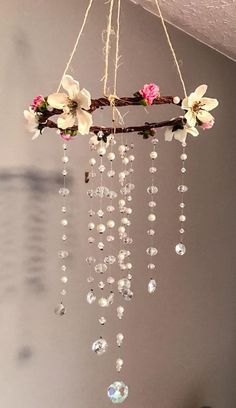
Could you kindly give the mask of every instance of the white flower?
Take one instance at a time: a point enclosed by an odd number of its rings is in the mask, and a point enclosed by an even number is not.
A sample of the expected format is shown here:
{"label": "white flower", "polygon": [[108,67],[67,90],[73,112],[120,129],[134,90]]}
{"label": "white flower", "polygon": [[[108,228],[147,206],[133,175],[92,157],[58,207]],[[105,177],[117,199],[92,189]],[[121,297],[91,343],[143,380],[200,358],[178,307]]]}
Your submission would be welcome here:
{"label": "white flower", "polygon": [[65,75],[62,81],[62,86],[68,93],[68,95],[64,93],[56,93],[49,95],[47,101],[50,106],[56,109],[62,109],[64,113],[60,115],[57,121],[58,128],[62,129],[66,129],[74,126],[77,119],[78,123],[78,132],[83,135],[89,133],[89,130],[92,124],[92,115],[85,110],[89,110],[91,103],[91,97],[89,92],[85,89],[80,90],[79,83],[73,79],[70,75]]}
{"label": "white flower", "polygon": [[38,119],[38,115],[31,109],[33,108],[29,108],[29,110],[24,110],[24,116],[27,121],[27,128],[29,132],[33,133],[33,135],[32,140],[36,139],[40,134],[40,130],[38,128],[39,123]]}
{"label": "white flower", "polygon": [[187,134],[189,133],[196,137],[199,133],[197,129],[194,127],[189,127],[188,125],[184,125],[183,129],[172,130],[175,128],[171,127],[167,127],[165,133],[165,140],[168,141],[172,141],[173,137],[182,143],[186,141]]}
{"label": "white flower", "polygon": [[181,107],[185,110],[187,110],[185,117],[189,126],[194,127],[199,119],[200,123],[206,123],[211,122],[215,118],[208,112],[210,111],[218,106],[219,103],[217,99],[207,98],[202,98],[207,89],[207,85],[201,85],[187,97],[183,99]]}

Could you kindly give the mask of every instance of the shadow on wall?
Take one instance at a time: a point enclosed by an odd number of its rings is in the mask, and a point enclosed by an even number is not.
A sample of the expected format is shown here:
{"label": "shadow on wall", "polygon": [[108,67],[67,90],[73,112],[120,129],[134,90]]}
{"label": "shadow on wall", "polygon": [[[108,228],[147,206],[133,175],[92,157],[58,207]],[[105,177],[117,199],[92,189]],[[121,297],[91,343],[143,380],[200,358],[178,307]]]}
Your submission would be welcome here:
{"label": "shadow on wall", "polygon": [[[22,169],[1,170],[0,181],[0,214],[1,219],[0,242],[1,253],[0,262],[1,270],[0,268],[1,291],[0,302],[3,302],[5,297],[16,293],[22,290],[27,292],[27,295],[40,295],[47,291],[47,282],[46,278],[48,269],[52,266],[49,257],[54,259],[56,263],[58,258],[49,256],[53,253],[49,248],[54,245],[55,238],[52,226],[57,226],[53,219],[55,212],[55,206],[58,208],[57,192],[61,183],[61,178],[54,172],[37,171],[36,169]],[[68,179],[68,185],[72,183],[72,179]]]}

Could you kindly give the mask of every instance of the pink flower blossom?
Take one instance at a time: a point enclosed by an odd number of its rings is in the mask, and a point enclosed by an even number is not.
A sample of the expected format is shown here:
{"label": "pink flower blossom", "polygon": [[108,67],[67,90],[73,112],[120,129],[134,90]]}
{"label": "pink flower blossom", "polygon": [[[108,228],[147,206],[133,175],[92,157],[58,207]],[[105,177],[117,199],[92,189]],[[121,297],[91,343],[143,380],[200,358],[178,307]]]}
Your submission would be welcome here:
{"label": "pink flower blossom", "polygon": [[208,129],[210,129],[214,126],[215,120],[213,119],[208,122],[203,123],[199,126],[205,130]]}
{"label": "pink flower blossom", "polygon": [[61,133],[60,134],[61,138],[66,141],[68,141],[72,139],[73,138],[71,134]]}
{"label": "pink flower blossom", "polygon": [[151,105],[153,103],[154,99],[160,96],[160,90],[159,86],[153,83],[149,83],[151,84],[145,84],[141,90],[139,92],[145,100],[146,101],[148,105]]}
{"label": "pink flower blossom", "polygon": [[39,106],[45,101],[43,96],[40,95],[35,97],[31,106],[34,111],[36,111],[37,107]]}

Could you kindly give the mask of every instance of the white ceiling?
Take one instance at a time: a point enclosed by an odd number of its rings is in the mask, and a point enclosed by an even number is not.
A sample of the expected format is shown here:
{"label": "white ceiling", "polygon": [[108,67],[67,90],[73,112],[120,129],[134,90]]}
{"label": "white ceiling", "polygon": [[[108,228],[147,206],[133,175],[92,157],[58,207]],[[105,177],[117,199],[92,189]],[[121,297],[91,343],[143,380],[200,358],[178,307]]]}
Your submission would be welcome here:
{"label": "white ceiling", "polygon": [[[236,0],[191,0],[187,1],[179,0],[159,0],[160,5],[165,19],[172,24],[204,43],[222,53],[236,62]],[[147,10],[158,15],[157,8],[154,0],[130,0],[133,2],[142,6]]]}

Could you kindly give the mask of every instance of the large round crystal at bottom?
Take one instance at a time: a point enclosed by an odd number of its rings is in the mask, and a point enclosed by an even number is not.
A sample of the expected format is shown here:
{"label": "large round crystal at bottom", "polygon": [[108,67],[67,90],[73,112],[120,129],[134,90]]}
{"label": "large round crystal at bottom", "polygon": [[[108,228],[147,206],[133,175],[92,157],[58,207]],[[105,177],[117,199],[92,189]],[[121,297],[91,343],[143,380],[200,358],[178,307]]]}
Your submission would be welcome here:
{"label": "large round crystal at bottom", "polygon": [[108,387],[107,393],[110,400],[115,404],[124,402],[128,396],[128,387],[124,382],[120,381],[116,381]]}
{"label": "large round crystal at bottom", "polygon": [[186,248],[184,244],[180,243],[179,243],[175,246],[175,250],[178,255],[184,255],[186,251]]}

